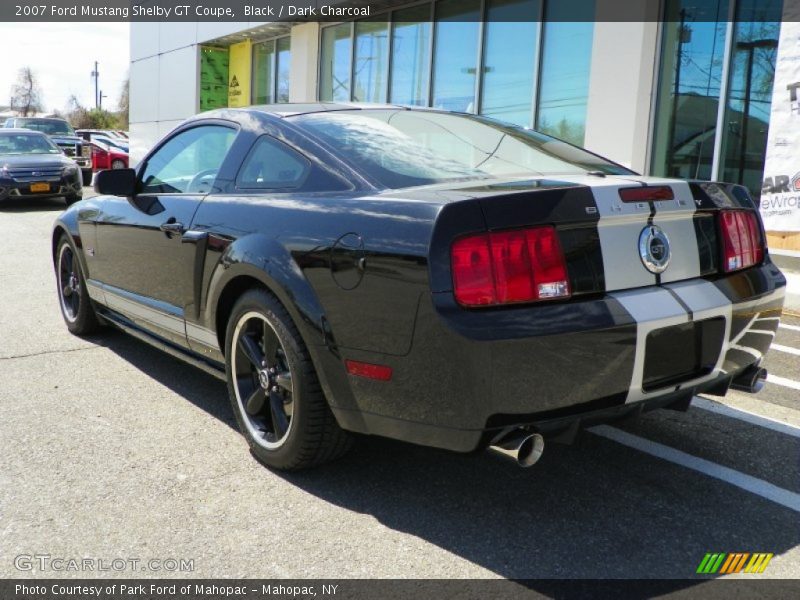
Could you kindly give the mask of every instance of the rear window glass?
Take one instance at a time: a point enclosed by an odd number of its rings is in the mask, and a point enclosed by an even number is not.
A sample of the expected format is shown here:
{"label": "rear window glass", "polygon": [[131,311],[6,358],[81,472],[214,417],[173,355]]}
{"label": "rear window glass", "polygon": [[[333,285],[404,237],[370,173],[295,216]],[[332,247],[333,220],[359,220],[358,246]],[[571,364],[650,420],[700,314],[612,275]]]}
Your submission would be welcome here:
{"label": "rear window glass", "polygon": [[475,180],[517,176],[575,174],[597,171],[609,174],[632,174],[628,169],[567,143],[539,133],[477,116],[421,111],[395,110],[357,110],[306,114],[291,117],[292,121],[331,148],[335,153],[371,178],[390,188],[397,188],[456,180]]}

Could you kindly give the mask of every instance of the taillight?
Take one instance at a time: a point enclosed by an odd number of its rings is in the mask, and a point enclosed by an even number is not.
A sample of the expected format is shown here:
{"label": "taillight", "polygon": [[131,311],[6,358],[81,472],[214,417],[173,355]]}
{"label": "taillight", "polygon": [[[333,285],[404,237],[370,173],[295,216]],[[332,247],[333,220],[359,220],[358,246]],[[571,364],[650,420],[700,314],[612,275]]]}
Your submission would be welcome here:
{"label": "taillight", "polygon": [[569,297],[570,291],[565,260],[555,228],[550,225],[530,229],[485,233],[465,237],[455,241],[451,249],[451,262],[455,297],[458,303],[464,306],[485,306],[526,302]]}
{"label": "taillight", "polygon": [[721,234],[723,261],[723,269],[726,273],[746,268],[761,263],[763,259],[764,249],[760,230],[756,215],[752,212],[737,210],[722,210],[718,216]]}
{"label": "taillight", "polygon": [[620,188],[619,193],[620,199],[624,202],[641,202],[667,200],[674,200],[674,194],[672,188],[668,186],[639,186],[635,187]]}

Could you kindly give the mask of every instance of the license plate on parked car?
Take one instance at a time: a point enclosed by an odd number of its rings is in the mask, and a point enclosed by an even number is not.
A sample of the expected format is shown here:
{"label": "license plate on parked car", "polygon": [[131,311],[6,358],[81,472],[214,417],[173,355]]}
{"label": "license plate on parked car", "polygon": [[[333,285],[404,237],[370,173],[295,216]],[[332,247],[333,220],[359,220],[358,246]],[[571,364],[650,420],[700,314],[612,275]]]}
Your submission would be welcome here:
{"label": "license plate on parked car", "polygon": [[30,192],[46,192],[50,191],[50,183],[32,183],[30,186]]}

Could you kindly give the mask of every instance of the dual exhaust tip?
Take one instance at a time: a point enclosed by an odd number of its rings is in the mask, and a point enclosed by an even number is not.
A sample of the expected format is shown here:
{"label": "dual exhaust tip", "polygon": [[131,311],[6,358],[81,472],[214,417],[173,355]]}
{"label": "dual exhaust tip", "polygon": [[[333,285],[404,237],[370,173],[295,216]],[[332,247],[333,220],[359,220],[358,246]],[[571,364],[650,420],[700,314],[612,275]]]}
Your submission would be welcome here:
{"label": "dual exhaust tip", "polygon": [[764,387],[768,374],[766,369],[761,367],[753,366],[743,372],[731,381],[730,388],[739,391],[750,393],[758,393]]}
{"label": "dual exhaust tip", "polygon": [[[500,456],[513,461],[519,466],[525,468],[530,467],[537,463],[544,451],[544,439],[540,433],[532,433],[523,429],[518,429],[500,436],[500,438],[490,445],[489,449]],[[761,367],[753,366],[742,373],[731,382],[730,387],[733,389],[750,393],[757,393],[764,387],[767,377],[767,370]]]}
{"label": "dual exhaust tip", "polygon": [[489,446],[490,450],[503,457],[513,461],[519,466],[525,468],[533,466],[541,458],[544,448],[544,439],[539,433],[531,433],[524,430],[516,430],[502,437],[496,442]]}

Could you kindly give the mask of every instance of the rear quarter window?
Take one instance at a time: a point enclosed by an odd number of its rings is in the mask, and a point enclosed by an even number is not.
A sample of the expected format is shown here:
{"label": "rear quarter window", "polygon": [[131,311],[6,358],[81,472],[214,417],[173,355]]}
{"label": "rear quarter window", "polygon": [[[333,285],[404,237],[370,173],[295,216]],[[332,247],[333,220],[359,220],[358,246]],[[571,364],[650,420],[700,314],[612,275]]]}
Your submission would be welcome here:
{"label": "rear quarter window", "polygon": [[266,190],[278,192],[300,191],[304,192],[321,191],[341,191],[349,189],[349,185],[314,164],[306,157],[286,144],[265,134],[256,141],[243,162],[236,179],[236,188],[243,190]]}

